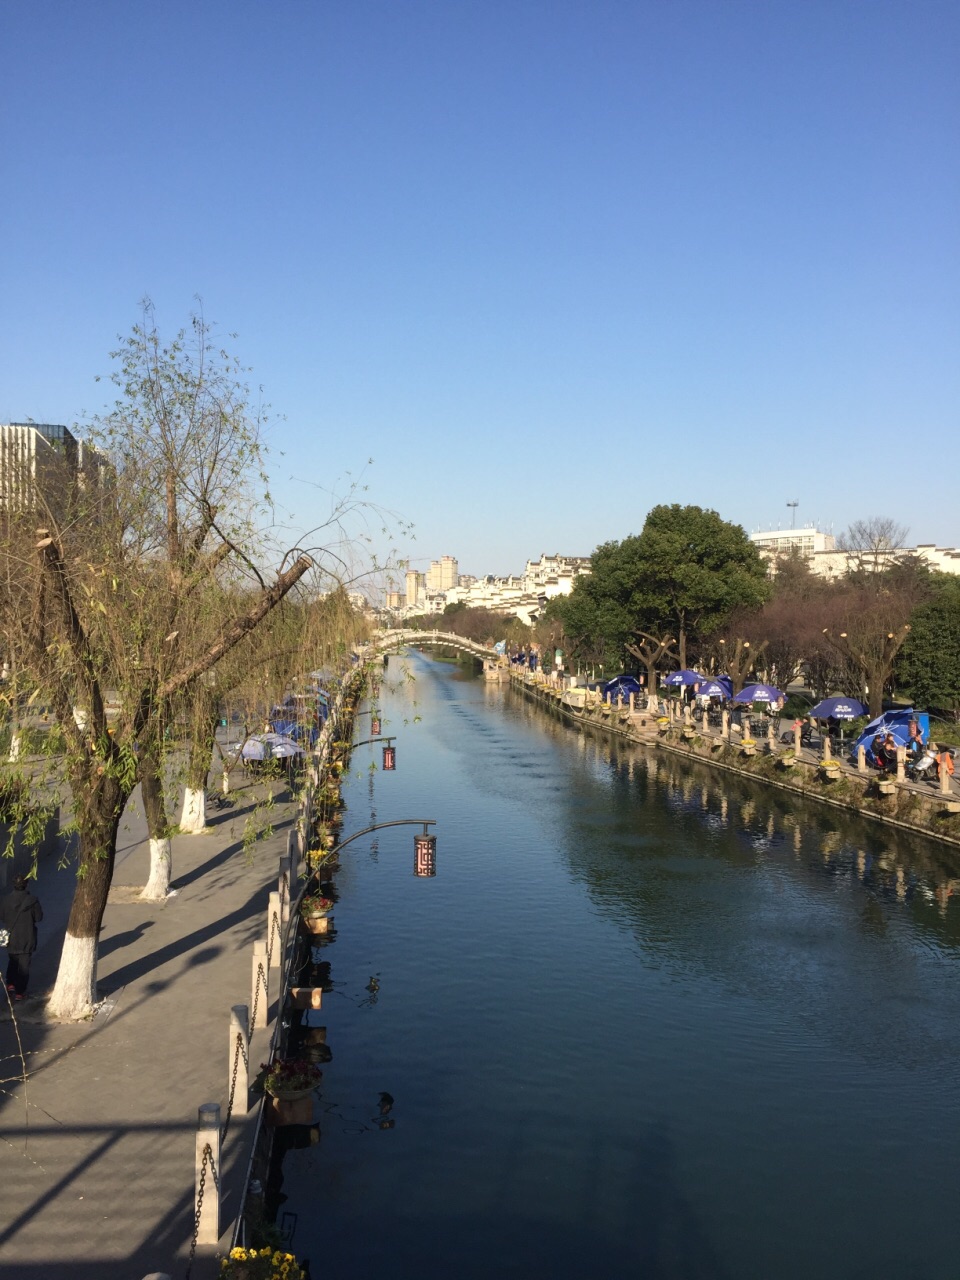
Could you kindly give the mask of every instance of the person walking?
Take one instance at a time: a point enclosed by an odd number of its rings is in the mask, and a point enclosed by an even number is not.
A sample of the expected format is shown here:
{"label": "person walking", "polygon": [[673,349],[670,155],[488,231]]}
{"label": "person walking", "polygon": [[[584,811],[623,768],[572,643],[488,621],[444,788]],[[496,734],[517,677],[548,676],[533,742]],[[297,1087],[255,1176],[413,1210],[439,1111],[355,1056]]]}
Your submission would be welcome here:
{"label": "person walking", "polygon": [[9,936],[7,944],[8,962],[6,978],[7,990],[15,1001],[23,1000],[28,982],[31,960],[37,945],[37,924],[44,916],[38,899],[27,889],[26,876],[16,875],[12,891],[0,898],[0,926],[7,928]]}

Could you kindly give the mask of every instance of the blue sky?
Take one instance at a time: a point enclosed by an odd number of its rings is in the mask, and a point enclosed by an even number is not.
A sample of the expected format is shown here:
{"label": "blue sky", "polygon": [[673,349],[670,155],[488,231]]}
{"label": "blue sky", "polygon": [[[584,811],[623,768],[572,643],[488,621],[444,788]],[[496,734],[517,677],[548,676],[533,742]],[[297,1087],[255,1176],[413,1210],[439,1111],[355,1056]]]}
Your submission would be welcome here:
{"label": "blue sky", "polygon": [[165,331],[185,324],[199,294],[283,419],[271,432],[276,497],[295,525],[312,527],[325,510],[324,490],[364,470],[369,499],[415,522],[417,539],[403,548],[418,566],[451,553],[466,573],[513,572],[542,551],[587,554],[600,542],[640,531],[648,508],[663,501],[707,505],[748,528],[788,526],[791,517],[840,530],[856,518],[892,514],[920,541],[960,544],[957,492],[960,325],[960,7],[952,0],[723,0],[229,0],[14,4],[1,5],[0,159],[5,194],[0,209],[0,420],[72,421],[103,406],[108,354],[149,295]]}

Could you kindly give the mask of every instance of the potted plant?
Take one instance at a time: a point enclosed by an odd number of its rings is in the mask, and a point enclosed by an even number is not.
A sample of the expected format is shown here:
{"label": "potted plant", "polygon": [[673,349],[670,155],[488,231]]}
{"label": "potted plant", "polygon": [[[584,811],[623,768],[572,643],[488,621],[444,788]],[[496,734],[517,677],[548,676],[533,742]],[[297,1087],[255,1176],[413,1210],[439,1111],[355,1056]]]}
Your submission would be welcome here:
{"label": "potted plant", "polygon": [[333,900],[317,892],[305,894],[300,903],[300,912],[303,925],[310,934],[319,934],[327,931],[329,914],[334,905]]}
{"label": "potted plant", "polygon": [[752,738],[744,738],[741,742],[741,750],[743,755],[748,756],[752,756],[756,754],[757,746],[756,740]]}
{"label": "potted plant", "polygon": [[780,767],[784,769],[790,769],[797,763],[798,757],[796,752],[792,750],[784,753],[778,760]]}
{"label": "potted plant", "polygon": [[261,1249],[236,1247],[220,1261],[220,1280],[302,1280],[303,1272],[294,1255],[267,1247]]}
{"label": "potted plant", "polygon": [[820,762],[819,770],[821,777],[824,781],[835,781],[840,775],[842,765],[840,761],[835,759],[824,760]]}
{"label": "potted plant", "polygon": [[270,1064],[261,1064],[261,1070],[257,1082],[267,1094],[274,1098],[285,1101],[293,1101],[308,1097],[321,1083],[323,1073],[316,1064],[301,1058],[294,1059],[280,1059]]}

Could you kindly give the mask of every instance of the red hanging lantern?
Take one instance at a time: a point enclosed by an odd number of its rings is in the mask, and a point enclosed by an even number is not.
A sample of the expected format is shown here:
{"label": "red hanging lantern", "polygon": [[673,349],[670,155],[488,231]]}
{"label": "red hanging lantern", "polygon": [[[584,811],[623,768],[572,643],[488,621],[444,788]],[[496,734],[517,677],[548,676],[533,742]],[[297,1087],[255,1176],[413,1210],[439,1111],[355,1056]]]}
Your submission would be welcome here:
{"label": "red hanging lantern", "polygon": [[436,836],[424,833],[415,835],[415,855],[414,874],[419,877],[436,877]]}
{"label": "red hanging lantern", "polygon": [[381,722],[379,718],[373,718],[371,722],[371,732],[374,737],[381,735]]}
{"label": "red hanging lantern", "polygon": [[394,771],[396,768],[396,749],[391,746],[384,746],[382,764],[383,771]]}

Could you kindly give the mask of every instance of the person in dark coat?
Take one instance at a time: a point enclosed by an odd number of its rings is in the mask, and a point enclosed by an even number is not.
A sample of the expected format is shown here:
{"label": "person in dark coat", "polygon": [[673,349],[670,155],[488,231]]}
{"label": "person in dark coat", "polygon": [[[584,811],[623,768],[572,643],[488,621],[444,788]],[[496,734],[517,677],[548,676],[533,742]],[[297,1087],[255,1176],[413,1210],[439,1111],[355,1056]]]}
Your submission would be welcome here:
{"label": "person in dark coat", "polygon": [[22,1000],[27,986],[32,955],[37,946],[37,923],[43,919],[43,913],[39,901],[27,888],[26,878],[22,875],[16,875],[12,891],[0,898],[0,924],[8,930],[8,964],[6,978],[7,988],[14,1000]]}

